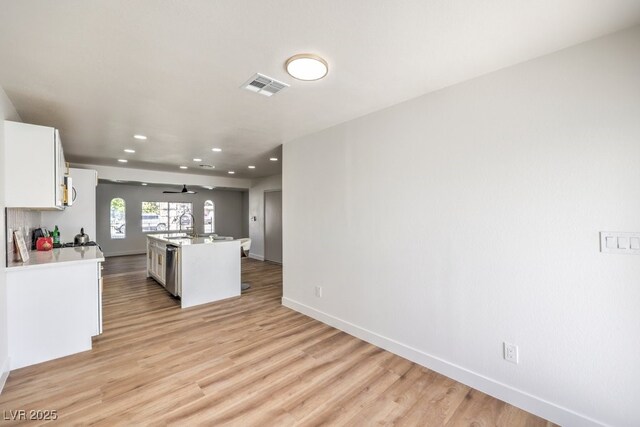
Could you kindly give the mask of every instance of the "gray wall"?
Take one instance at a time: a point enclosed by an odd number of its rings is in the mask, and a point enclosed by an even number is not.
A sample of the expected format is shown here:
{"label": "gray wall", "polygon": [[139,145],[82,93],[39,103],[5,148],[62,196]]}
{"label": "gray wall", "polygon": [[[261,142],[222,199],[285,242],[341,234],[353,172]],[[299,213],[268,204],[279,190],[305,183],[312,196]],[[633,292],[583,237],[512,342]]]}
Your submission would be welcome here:
{"label": "gray wall", "polygon": [[[283,303],[488,393],[564,425],[592,425],[593,420],[606,425],[640,425],[640,256],[600,253],[598,231],[640,231],[640,27],[583,44],[426,95],[283,145],[284,292]],[[502,342],[519,345],[520,364],[503,361]],[[322,297],[315,296],[315,286],[323,286]]]}
{"label": "gray wall", "polygon": [[[167,187],[117,184],[100,183],[97,188],[97,235],[95,239],[101,246],[106,256],[122,255],[144,253],[146,249],[146,238],[141,229],[141,202],[146,201],[192,202],[198,234],[204,232],[203,216],[205,200],[212,200],[215,205],[215,232],[220,235],[229,236],[236,238],[247,237],[246,233],[248,216],[243,214],[246,192],[237,191],[208,190],[201,188],[194,188],[198,193],[194,195],[170,194],[161,193]],[[126,239],[110,239],[110,201],[118,196],[124,199],[126,204]]]}
{"label": "gray wall", "polygon": [[249,236],[249,198],[249,191],[242,192],[242,213],[243,217],[242,224],[242,236],[247,237]]}
{"label": "gray wall", "polygon": [[4,149],[5,145],[4,136],[4,120],[20,121],[18,114],[2,88],[0,86],[0,165],[3,165],[0,171],[0,275],[0,392],[4,384],[5,377],[8,373],[9,368],[8,363],[8,346],[7,323],[6,288],[6,277],[4,269],[6,257],[5,250],[5,244],[6,240],[5,233],[5,203],[4,190],[5,186],[4,165]]}

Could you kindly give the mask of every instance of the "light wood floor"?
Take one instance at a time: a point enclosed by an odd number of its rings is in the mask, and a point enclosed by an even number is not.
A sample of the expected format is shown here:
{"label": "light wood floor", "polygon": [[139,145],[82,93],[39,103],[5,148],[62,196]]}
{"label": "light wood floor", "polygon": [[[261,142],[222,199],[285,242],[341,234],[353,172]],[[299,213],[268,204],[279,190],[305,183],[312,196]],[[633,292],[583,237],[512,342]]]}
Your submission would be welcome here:
{"label": "light wood floor", "polygon": [[281,306],[282,284],[281,266],[248,259],[243,260],[243,279],[254,286],[240,297],[208,305],[181,310],[178,303],[143,272],[144,256],[108,258],[104,284],[104,333],[95,339],[92,351],[13,371],[0,398],[0,410],[54,409],[58,411],[60,425],[137,425],[142,424],[276,426],[299,425],[361,425],[388,424],[412,426],[549,426],[546,421],[286,308]]}

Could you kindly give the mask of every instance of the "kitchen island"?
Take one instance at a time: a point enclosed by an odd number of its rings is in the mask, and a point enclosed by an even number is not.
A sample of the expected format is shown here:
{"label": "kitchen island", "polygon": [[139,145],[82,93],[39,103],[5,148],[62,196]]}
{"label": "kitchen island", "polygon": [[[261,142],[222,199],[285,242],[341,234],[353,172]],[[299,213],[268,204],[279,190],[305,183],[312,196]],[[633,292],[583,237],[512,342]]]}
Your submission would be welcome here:
{"label": "kitchen island", "polygon": [[239,296],[241,291],[240,241],[236,240],[217,239],[208,237],[190,237],[183,234],[147,234],[147,276],[153,278],[173,295],[181,298],[181,307],[185,308],[233,297]]}
{"label": "kitchen island", "polygon": [[92,337],[102,333],[102,289],[101,264],[105,259],[98,246],[82,247],[55,249],[43,252],[31,251],[29,261],[23,262],[10,261],[6,270],[8,346],[11,370],[92,349]]}

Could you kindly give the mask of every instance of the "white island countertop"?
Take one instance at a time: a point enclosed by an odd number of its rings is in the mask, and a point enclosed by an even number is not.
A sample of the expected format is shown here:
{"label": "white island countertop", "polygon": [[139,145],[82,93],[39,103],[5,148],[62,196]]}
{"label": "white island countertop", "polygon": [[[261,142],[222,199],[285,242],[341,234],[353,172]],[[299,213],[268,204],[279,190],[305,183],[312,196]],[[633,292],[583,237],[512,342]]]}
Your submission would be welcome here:
{"label": "white island countertop", "polygon": [[72,264],[92,262],[101,262],[105,261],[103,252],[96,246],[83,246],[81,247],[73,247],[54,249],[47,251],[29,251],[29,259],[27,262],[13,261],[9,261],[6,271],[9,272],[37,268],[44,268],[62,266],[66,266]]}
{"label": "white island countertop", "polygon": [[170,233],[168,234],[147,234],[147,237],[155,239],[164,243],[171,244],[178,246],[185,246],[199,244],[207,244],[233,241],[233,237],[223,237],[219,236],[213,237],[191,237],[184,234],[176,233]]}

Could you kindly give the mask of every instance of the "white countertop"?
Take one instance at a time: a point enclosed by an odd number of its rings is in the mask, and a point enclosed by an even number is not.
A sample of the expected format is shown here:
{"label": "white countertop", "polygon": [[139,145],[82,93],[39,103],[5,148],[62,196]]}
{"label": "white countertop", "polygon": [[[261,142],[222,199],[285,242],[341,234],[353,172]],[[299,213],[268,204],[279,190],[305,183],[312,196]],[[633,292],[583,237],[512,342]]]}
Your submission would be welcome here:
{"label": "white countertop", "polygon": [[167,234],[147,234],[147,237],[160,241],[164,243],[170,244],[178,246],[185,246],[199,244],[208,244],[226,242],[233,241],[233,238],[229,238],[217,237],[212,240],[210,237],[190,237],[183,234],[173,233]]}
{"label": "white countertop", "polygon": [[104,261],[104,256],[98,246],[84,246],[82,247],[74,247],[54,249],[47,251],[29,251],[29,260],[25,263],[17,261],[10,261],[5,271],[9,272],[23,270],[29,268],[41,268],[61,266],[65,266],[76,263],[95,262],[100,262]]}

